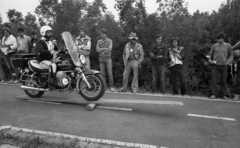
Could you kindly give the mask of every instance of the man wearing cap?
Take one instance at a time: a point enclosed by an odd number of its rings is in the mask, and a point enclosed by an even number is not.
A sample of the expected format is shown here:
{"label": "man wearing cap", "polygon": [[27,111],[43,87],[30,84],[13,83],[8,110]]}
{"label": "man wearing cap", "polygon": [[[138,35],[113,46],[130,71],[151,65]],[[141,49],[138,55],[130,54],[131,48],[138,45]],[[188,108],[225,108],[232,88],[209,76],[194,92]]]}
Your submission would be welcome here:
{"label": "man wearing cap", "polygon": [[138,38],[136,34],[132,32],[129,37],[128,39],[130,40],[125,46],[125,48],[123,54],[123,60],[125,68],[124,70],[123,77],[123,84],[119,91],[120,92],[124,92],[127,90],[128,80],[129,75],[132,69],[133,71],[133,78],[131,86],[132,90],[132,93],[136,94],[138,90],[138,68],[143,60],[144,58],[143,48],[141,44],[137,42]]}
{"label": "man wearing cap", "polygon": [[79,52],[83,54],[85,56],[86,60],[87,68],[90,69],[90,59],[89,59],[91,47],[91,38],[85,34],[85,32],[83,28],[80,28],[80,33],[78,37],[77,36],[75,43],[76,41],[76,43],[79,48]]}
{"label": "man wearing cap", "polygon": [[106,28],[102,28],[100,32],[101,34],[101,38],[102,39],[98,40],[96,47],[97,52],[99,52],[99,64],[101,73],[105,79],[106,82],[106,70],[104,69],[107,69],[108,80],[109,80],[110,91],[114,92],[116,90],[113,87],[113,83],[114,83],[113,79],[112,68],[112,61],[111,57],[112,49],[112,40],[107,37],[107,30]]}
{"label": "man wearing cap", "polygon": [[[2,44],[1,51],[2,51],[4,55],[4,59],[9,71],[11,76],[11,80],[8,82],[6,83],[12,83],[14,82],[13,77],[14,79],[14,66],[13,66],[11,61],[10,59],[15,52],[17,50],[18,46],[16,38],[12,35],[11,36],[11,32],[9,28],[6,27],[2,29],[2,33],[4,36],[2,39]],[[4,81],[5,83],[5,80]]]}

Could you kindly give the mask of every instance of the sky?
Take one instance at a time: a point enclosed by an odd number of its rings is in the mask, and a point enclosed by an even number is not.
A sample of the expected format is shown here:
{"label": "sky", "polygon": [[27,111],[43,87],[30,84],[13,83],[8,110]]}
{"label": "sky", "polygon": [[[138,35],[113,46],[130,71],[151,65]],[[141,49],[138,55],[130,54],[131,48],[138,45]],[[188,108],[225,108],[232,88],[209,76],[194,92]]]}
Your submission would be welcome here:
{"label": "sky", "polygon": [[[7,22],[8,21],[6,12],[10,9],[15,9],[20,12],[22,12],[22,13],[24,17],[27,13],[28,12],[34,13],[35,8],[39,5],[39,0],[0,0],[0,15],[2,16],[3,22]],[[218,9],[223,2],[226,2],[226,0],[185,0],[185,2],[188,2],[188,9],[191,14],[196,11],[199,10],[200,12],[204,12],[208,11],[210,14],[213,10],[218,11]],[[153,13],[157,11],[158,5],[156,4],[156,0],[146,0],[146,9],[148,13]],[[103,0],[103,1],[106,5],[108,9],[109,10],[106,10],[111,12],[115,15],[116,19],[118,15],[117,16],[118,12],[114,9],[115,0]],[[87,0],[88,2],[92,2],[94,0]]]}

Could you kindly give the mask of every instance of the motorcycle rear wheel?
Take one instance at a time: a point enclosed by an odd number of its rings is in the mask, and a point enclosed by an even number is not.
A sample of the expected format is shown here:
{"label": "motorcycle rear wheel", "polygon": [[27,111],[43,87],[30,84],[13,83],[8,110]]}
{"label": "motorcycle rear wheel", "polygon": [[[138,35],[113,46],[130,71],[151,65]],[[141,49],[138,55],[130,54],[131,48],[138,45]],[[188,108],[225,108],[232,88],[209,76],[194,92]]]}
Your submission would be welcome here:
{"label": "motorcycle rear wheel", "polygon": [[[45,93],[42,91],[38,91],[24,90],[27,95],[32,98],[39,98]],[[25,86],[34,87],[36,86],[34,84],[36,83],[36,79],[35,81],[36,78],[33,78],[33,81],[31,81],[31,77],[27,77],[25,82],[24,83]]]}
{"label": "motorcycle rear wheel", "polygon": [[[80,95],[85,99],[89,101],[96,101],[98,100],[104,95],[105,91],[105,81],[102,75],[100,74],[96,74],[92,75],[86,75],[85,74],[86,78],[91,86],[91,88],[88,88],[88,87],[84,80],[82,79],[79,81],[78,86]],[[94,93],[96,93],[96,95],[91,95]]]}

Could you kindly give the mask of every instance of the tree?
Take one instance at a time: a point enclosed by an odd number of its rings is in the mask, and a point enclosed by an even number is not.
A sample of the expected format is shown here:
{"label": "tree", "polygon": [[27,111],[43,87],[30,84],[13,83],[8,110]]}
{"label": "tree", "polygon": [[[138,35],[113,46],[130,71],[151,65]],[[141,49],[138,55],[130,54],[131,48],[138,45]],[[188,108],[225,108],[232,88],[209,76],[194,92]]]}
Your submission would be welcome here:
{"label": "tree", "polygon": [[9,20],[9,23],[5,23],[5,25],[9,25],[8,26],[11,30],[12,34],[15,36],[17,36],[17,30],[19,27],[23,27],[24,26],[23,23],[23,19],[24,21],[22,13],[17,11],[14,9],[9,9],[7,13],[7,16]]}
{"label": "tree", "polygon": [[25,17],[24,21],[24,25],[26,29],[25,28],[26,31],[24,32],[31,33],[33,31],[39,30],[36,20],[36,16],[32,14],[31,14],[29,11]]}
{"label": "tree", "polygon": [[39,5],[36,7],[35,12],[41,20],[45,23],[49,24],[53,24],[55,22],[56,18],[56,13],[59,6],[59,4],[58,0],[40,0],[40,5]]}

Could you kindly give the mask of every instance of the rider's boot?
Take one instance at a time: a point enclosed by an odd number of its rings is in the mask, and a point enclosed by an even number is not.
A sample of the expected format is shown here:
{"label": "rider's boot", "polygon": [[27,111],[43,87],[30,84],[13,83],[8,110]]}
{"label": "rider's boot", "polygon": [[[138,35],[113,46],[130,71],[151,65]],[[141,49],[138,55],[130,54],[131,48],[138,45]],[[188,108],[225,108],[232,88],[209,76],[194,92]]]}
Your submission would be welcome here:
{"label": "rider's boot", "polygon": [[50,90],[55,90],[56,88],[54,85],[54,77],[52,72],[49,72],[48,75],[48,86]]}

